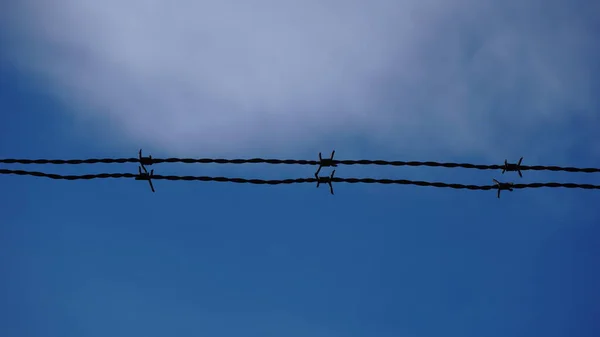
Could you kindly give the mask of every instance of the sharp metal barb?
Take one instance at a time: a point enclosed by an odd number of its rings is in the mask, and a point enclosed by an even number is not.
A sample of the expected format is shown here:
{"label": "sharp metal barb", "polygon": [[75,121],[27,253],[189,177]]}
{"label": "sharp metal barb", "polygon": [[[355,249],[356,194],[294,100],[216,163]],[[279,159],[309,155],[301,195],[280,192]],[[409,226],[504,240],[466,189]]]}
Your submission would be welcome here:
{"label": "sharp metal barb", "polygon": [[505,158],[504,165],[502,170],[502,174],[506,173],[504,172],[516,171],[522,179],[523,176],[521,171],[522,169],[521,165],[523,158],[524,157],[521,157],[518,162],[519,163],[513,164],[508,163],[506,159]]}
{"label": "sharp metal barb", "polygon": [[142,148],[141,150],[140,148],[138,157],[139,159],[139,164],[143,167],[152,165],[154,162],[151,155],[147,157],[144,157],[142,154]]}
{"label": "sharp metal barb", "polygon": [[335,171],[334,169],[330,175],[331,176],[318,176],[318,171],[314,174],[317,184],[317,188],[319,187],[321,183],[325,183],[329,185],[331,194],[334,195],[333,186],[332,187],[332,182],[334,178]]}
{"label": "sharp metal barb", "polygon": [[496,184],[497,192],[497,198],[500,198],[500,194],[502,190],[507,190],[512,192],[514,187],[514,183],[502,183],[495,179],[492,179],[495,184]]}
{"label": "sharp metal barb", "polygon": [[149,184],[152,191],[153,192],[155,192],[152,181],[152,178],[154,178],[154,170],[150,170],[150,174],[144,166],[140,165],[138,169],[139,174],[135,177],[135,180],[144,180],[148,181]]}
{"label": "sharp metal barb", "polygon": [[318,175],[323,167],[337,167],[337,165],[334,161],[333,159],[335,154],[335,150],[333,150],[330,158],[323,159],[322,157],[322,153],[320,151],[319,154],[319,159],[318,164],[319,166],[317,170],[315,175]]}

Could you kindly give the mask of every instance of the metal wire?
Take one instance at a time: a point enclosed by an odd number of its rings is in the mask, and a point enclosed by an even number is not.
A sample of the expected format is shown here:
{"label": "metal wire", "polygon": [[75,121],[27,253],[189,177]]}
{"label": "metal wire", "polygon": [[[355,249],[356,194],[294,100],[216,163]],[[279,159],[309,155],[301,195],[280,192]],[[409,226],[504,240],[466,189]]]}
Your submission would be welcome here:
{"label": "metal wire", "polygon": [[[151,158],[151,164],[168,163],[203,164],[256,164],[261,163],[265,164],[286,165],[311,165],[315,166],[320,164],[319,160],[276,159],[253,158],[247,159],[191,158]],[[487,165],[464,163],[453,163],[429,161],[397,161],[375,160],[331,160],[332,165],[367,165],[390,166],[404,166],[417,167],[422,166],[431,167],[454,168],[461,168],[483,170],[496,170],[505,168],[505,165]],[[43,164],[66,165],[95,164],[101,163],[105,164],[118,163],[139,163],[141,158],[98,158],[94,159],[70,159],[66,160],[58,159],[0,159],[0,164]],[[600,173],[600,168],[585,168],[537,165],[533,166],[521,165],[520,169],[524,171],[530,170],[535,171],[558,171],[588,173]]]}
{"label": "metal wire", "polygon": [[[498,185],[469,185],[438,182],[417,181],[400,179],[349,178],[332,177],[330,181],[338,183],[347,183],[354,184],[358,183],[375,184],[391,184],[425,186],[443,188],[478,190],[487,190],[498,189]],[[304,178],[271,180],[221,177],[197,176],[153,175],[152,174],[151,180],[189,181],[218,182],[244,183],[251,184],[272,185],[306,183],[316,183],[318,178]],[[32,171],[12,170],[0,169],[0,174],[7,175],[33,176],[61,180],[81,180],[104,179],[132,179],[139,178],[140,175],[128,173],[108,173],[77,175],[63,175]],[[515,184],[511,187],[515,189],[536,188],[568,188],[591,189],[600,189],[600,185],[565,183],[550,182],[546,183]]]}

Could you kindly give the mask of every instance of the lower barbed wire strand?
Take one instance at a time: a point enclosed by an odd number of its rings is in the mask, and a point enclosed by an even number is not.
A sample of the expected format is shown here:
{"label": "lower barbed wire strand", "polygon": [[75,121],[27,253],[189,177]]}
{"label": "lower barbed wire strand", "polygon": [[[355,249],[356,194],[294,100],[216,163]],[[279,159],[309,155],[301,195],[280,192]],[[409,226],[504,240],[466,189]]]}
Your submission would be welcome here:
{"label": "lower barbed wire strand", "polygon": [[[470,185],[438,182],[416,181],[400,179],[349,178],[335,177],[329,180],[333,183],[347,183],[354,184],[358,183],[375,184],[390,184],[411,185],[444,188],[476,190],[488,190],[497,189],[498,185]],[[313,183],[317,182],[317,178],[307,178],[285,179],[272,180],[222,177],[196,176],[152,175],[149,177],[153,180],[188,181],[223,182],[271,185],[305,183]],[[137,174],[125,173],[109,173],[78,175],[63,175],[32,171],[12,170],[0,169],[0,174],[10,175],[31,176],[60,180],[81,180],[104,179],[117,179],[122,178],[133,179],[141,177]],[[515,189],[536,188],[569,188],[592,189],[600,189],[600,185],[549,182],[546,183],[514,184],[510,186]]]}

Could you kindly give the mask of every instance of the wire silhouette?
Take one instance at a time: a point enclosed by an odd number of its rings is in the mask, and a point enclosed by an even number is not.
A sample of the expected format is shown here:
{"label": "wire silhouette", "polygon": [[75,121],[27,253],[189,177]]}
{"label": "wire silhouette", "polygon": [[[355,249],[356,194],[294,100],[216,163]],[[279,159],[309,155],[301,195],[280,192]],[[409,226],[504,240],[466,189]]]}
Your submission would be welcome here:
{"label": "wire silhouette", "polygon": [[[148,175],[148,177],[154,180],[187,181],[220,182],[243,183],[265,185],[272,185],[321,182],[329,184],[329,182],[357,184],[355,183],[380,184],[392,184],[425,186],[443,188],[478,190],[490,190],[499,188],[498,184],[490,185],[469,185],[438,182],[417,181],[400,179],[351,178],[343,178],[330,176],[326,182],[321,179],[324,177],[312,178],[304,178],[272,180],[222,177],[196,176],[156,175]],[[9,175],[31,176],[62,180],[81,180],[104,179],[126,179],[147,180],[139,178],[145,173],[138,174],[126,173],[108,173],[77,175],[64,175],[47,173],[34,171],[12,170],[0,169],[0,174]],[[567,188],[590,189],[600,189],[600,185],[567,183],[548,182],[548,183],[513,184],[510,187],[514,189],[537,188]]]}
{"label": "wire silhouette", "polygon": [[[496,165],[487,165],[464,163],[457,163],[426,161],[397,161],[375,160],[335,160],[331,159],[315,160],[281,159],[270,159],[260,158],[238,159],[204,158],[160,158],[142,157],[144,165],[149,165],[163,163],[207,164],[256,164],[261,163],[265,164],[286,165],[309,165],[318,166],[358,165],[399,166],[420,167],[418,166],[452,168],[459,168],[483,170],[501,170],[512,171],[512,167],[506,170],[508,164]],[[43,164],[66,165],[95,164],[101,163],[105,164],[118,163],[141,163],[140,158],[99,158],[95,159],[70,159],[66,160],[58,159],[0,159],[0,164]],[[534,166],[518,165],[520,171],[557,171],[585,173],[600,173],[600,168],[585,168],[535,165]],[[328,165],[322,165],[322,162],[328,161]]]}
{"label": "wire silhouette", "polygon": [[[482,170],[501,169],[503,174],[507,172],[517,172],[522,179],[524,170],[541,170],[575,172],[594,173],[600,172],[600,168],[585,168],[550,166],[522,166],[523,156],[514,164],[504,160],[504,165],[483,165],[464,163],[448,163],[429,161],[344,160],[334,160],[335,149],[329,158],[323,158],[320,152],[318,156],[319,160],[275,159],[253,158],[249,159],[181,158],[152,158],[152,156],[143,156],[140,148],[137,158],[72,159],[68,160],[56,159],[0,159],[0,164],[45,164],[70,165],[105,163],[139,163],[138,174],[124,173],[109,173],[78,175],[63,175],[32,171],[0,169],[0,174],[6,174],[42,177],[61,180],[79,180],[132,178],[136,180],[147,180],[153,193],[155,191],[152,180],[169,180],[226,182],[271,185],[305,183],[316,183],[317,188],[322,184],[329,185],[330,193],[334,194],[332,183],[337,182],[345,183],[392,184],[410,185],[473,190],[487,190],[496,189],[498,198],[502,190],[512,191],[516,189],[549,187],[558,188],[600,189],[600,185],[565,183],[536,183],[524,184],[504,183],[493,179],[494,185],[471,185],[437,182],[417,181],[398,179],[350,178],[334,177],[335,170],[328,176],[318,176],[323,167],[336,167],[340,165],[379,165],[402,166],[421,166],[476,169]],[[221,177],[191,176],[154,175],[154,170],[147,171],[146,166],[160,163],[190,163],[242,164],[257,163],[299,165],[319,165],[313,178],[304,178],[271,180]]]}

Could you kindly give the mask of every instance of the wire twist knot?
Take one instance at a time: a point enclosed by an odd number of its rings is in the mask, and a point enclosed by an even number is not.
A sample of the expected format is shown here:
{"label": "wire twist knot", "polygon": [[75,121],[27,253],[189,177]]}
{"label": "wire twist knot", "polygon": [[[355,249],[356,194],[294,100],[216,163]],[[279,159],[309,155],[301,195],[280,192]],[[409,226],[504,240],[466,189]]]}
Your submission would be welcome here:
{"label": "wire twist knot", "polygon": [[151,170],[149,173],[144,166],[139,166],[138,169],[139,173],[135,178],[135,180],[143,180],[148,181],[152,192],[155,192],[152,181],[153,173],[154,170]]}
{"label": "wire twist knot", "polygon": [[333,196],[334,193],[332,183],[334,177],[335,171],[334,169],[330,175],[331,176],[318,176],[318,172],[315,173],[315,177],[317,181],[317,188],[319,187],[321,183],[326,184],[328,184],[330,188],[330,192]]}
{"label": "wire twist knot", "polygon": [[[151,178],[152,180],[154,169],[149,172],[148,172],[145,166],[148,165],[148,166],[154,164],[154,162],[151,155],[144,157],[142,154],[142,149],[140,149],[139,152],[139,162],[140,166],[138,168],[139,173],[135,178],[135,180],[144,180],[148,181],[151,188],[152,192],[155,192]],[[144,172],[141,171],[143,170]]]}
{"label": "wire twist knot", "polygon": [[151,155],[150,155],[146,157],[142,156],[142,149],[140,149],[139,152],[139,162],[142,167],[147,166],[153,165],[154,162]]}
{"label": "wire twist knot", "polygon": [[335,163],[333,157],[334,159],[335,150],[333,150],[330,158],[327,158],[323,159],[322,156],[321,152],[319,152],[319,166],[315,174],[316,175],[318,175],[322,167],[337,167],[337,164]]}
{"label": "wire twist knot", "polygon": [[500,198],[500,194],[502,190],[507,190],[512,192],[513,190],[514,183],[504,183],[500,182],[495,179],[493,179],[493,181],[497,186],[497,197]]}
{"label": "wire twist knot", "polygon": [[522,176],[523,178],[521,171],[521,163],[523,159],[523,157],[521,157],[518,162],[519,163],[513,164],[509,164],[505,158],[505,160],[502,172],[503,175],[506,172],[516,171],[522,179]]}

